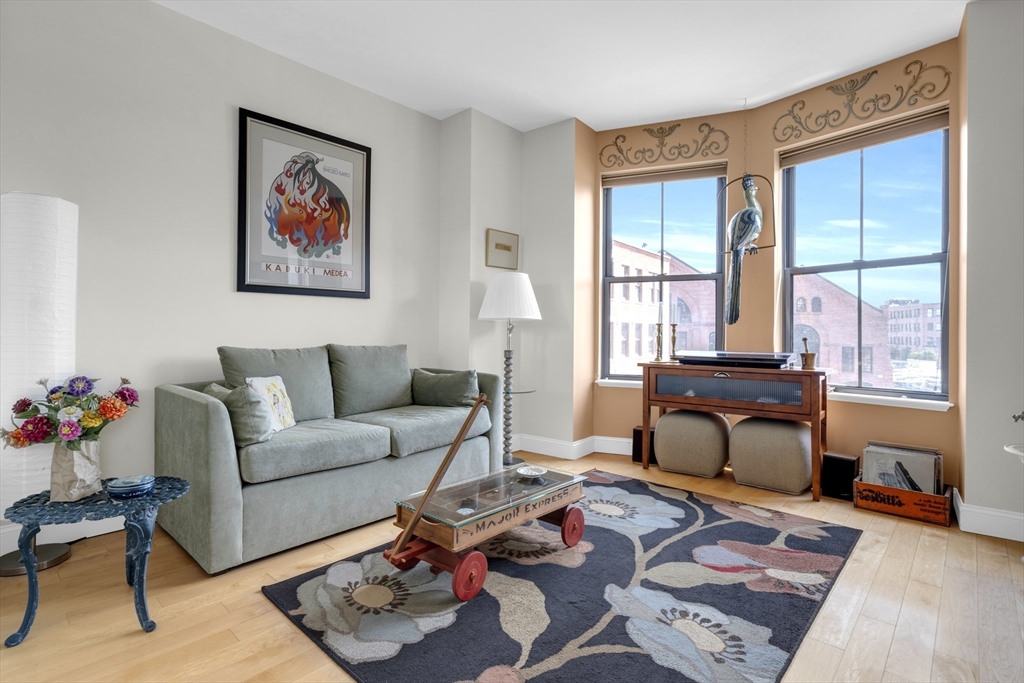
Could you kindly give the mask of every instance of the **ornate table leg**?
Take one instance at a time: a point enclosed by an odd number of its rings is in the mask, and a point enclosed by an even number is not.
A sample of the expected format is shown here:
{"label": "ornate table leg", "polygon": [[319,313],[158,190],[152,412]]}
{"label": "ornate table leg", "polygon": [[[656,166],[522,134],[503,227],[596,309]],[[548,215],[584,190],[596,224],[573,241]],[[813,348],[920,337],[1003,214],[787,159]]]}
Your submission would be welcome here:
{"label": "ornate table leg", "polygon": [[21,643],[28,634],[36,615],[39,599],[38,581],[36,567],[36,559],[32,551],[31,542],[40,529],[39,525],[35,524],[22,526],[19,536],[19,548],[24,566],[25,566],[28,583],[28,595],[26,609],[22,624],[18,631],[7,638],[4,643],[8,647],[13,647]]}
{"label": "ornate table leg", "polygon": [[152,632],[156,627],[156,623],[150,619],[146,599],[146,574],[157,512],[157,507],[125,514],[126,544],[126,573],[128,584],[134,587],[134,602],[140,625],[145,632]]}

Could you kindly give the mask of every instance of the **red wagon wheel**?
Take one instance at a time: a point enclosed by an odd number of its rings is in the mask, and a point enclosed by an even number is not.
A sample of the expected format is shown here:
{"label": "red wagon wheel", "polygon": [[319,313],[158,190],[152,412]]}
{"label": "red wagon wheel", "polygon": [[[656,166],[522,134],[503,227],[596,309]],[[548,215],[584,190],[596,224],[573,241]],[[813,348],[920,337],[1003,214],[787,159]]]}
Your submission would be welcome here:
{"label": "red wagon wheel", "polygon": [[487,572],[487,559],[481,552],[473,550],[461,558],[453,573],[452,584],[453,593],[460,600],[464,602],[469,600],[476,596],[483,586]]}
{"label": "red wagon wheel", "polygon": [[[420,562],[420,558],[416,557],[412,557],[404,560],[391,563],[400,570],[405,571],[413,568]],[[392,546],[393,549],[401,536],[401,532]]]}
{"label": "red wagon wheel", "polygon": [[573,507],[569,507],[565,512],[561,527],[561,536],[564,544],[569,547],[573,547],[581,540],[584,530],[584,514],[579,508]]}

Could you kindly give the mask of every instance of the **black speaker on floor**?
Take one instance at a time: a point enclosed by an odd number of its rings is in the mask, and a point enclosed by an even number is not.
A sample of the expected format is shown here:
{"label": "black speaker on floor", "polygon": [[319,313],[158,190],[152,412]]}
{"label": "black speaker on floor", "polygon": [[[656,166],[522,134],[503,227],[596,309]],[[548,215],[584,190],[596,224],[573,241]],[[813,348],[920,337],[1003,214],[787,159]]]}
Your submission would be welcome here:
{"label": "black speaker on floor", "polygon": [[860,473],[860,456],[847,455],[838,453],[826,452],[824,456],[821,477],[821,491],[823,496],[853,501],[853,481]]}
{"label": "black speaker on floor", "polygon": [[[641,435],[643,430],[641,426],[636,426],[633,430],[632,461],[638,463],[642,463],[642,446]],[[652,426],[649,430],[649,464],[657,464],[654,447],[654,429]]]}

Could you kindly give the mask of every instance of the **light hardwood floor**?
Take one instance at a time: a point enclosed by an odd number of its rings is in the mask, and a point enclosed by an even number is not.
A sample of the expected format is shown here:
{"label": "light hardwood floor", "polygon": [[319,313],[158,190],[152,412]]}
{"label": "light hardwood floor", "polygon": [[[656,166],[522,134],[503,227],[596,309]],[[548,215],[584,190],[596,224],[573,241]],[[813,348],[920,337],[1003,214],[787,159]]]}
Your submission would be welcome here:
{"label": "light hardwood floor", "polygon": [[[595,468],[859,528],[865,531],[795,658],[783,681],[1023,681],[1024,673],[1024,545],[857,510],[850,503],[826,499],[814,504],[808,494],[794,497],[738,485],[729,474],[710,480],[640,468],[625,457],[597,454],[573,462],[522,453],[527,459],[574,472]],[[0,681],[348,681],[352,680],[262,596],[259,588],[393,540],[395,528],[386,520],[240,567],[216,577],[208,577],[168,535],[158,528],[150,561],[148,584],[149,607],[159,628],[149,634],[142,633],[135,616],[130,589],[124,583],[124,532],[76,542],[71,560],[40,575],[40,610],[30,635],[18,648],[0,648]],[[26,595],[25,577],[0,578],[0,633],[4,638],[20,626]]]}

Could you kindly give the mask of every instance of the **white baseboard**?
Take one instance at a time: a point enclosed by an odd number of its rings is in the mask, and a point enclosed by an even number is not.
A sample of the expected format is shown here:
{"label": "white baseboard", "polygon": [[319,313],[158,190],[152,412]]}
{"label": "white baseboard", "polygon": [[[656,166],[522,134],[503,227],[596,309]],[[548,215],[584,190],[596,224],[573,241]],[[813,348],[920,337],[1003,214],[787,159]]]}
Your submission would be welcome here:
{"label": "white baseboard", "polygon": [[[36,539],[37,544],[54,543],[68,543],[82,539],[122,530],[124,526],[124,517],[119,517],[95,521],[86,521],[74,524],[52,525],[43,525]],[[22,527],[18,524],[5,524],[0,529],[0,554],[4,554],[18,550],[18,538]]]}
{"label": "white baseboard", "polygon": [[1024,542],[1024,513],[1008,511],[966,504],[962,501],[958,489],[953,488],[954,506],[960,529],[964,531],[1005,539]]}
{"label": "white baseboard", "polygon": [[631,438],[602,436],[594,436],[594,448],[593,452],[620,455],[632,455],[633,442]]}
{"label": "white baseboard", "polygon": [[523,450],[552,457],[575,460],[596,452],[623,455],[630,455],[632,451],[632,440],[627,438],[599,436],[592,436],[573,442],[554,439],[524,434],[514,434],[512,438],[512,445],[513,451]]}

